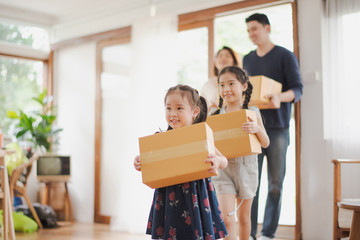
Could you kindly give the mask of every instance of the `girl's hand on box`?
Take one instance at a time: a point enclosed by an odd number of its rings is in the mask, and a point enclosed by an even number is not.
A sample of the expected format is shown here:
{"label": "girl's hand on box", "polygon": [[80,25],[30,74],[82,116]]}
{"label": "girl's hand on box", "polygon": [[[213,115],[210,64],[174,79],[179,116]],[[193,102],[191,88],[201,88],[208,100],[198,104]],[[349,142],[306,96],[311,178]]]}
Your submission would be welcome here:
{"label": "girl's hand on box", "polygon": [[245,122],[242,126],[242,130],[247,133],[250,134],[257,134],[255,133],[259,132],[260,128],[258,124],[257,123],[257,119],[252,119],[249,115],[248,120],[249,118],[249,122]]}
{"label": "girl's hand on box", "polygon": [[140,155],[138,155],[137,157],[136,155],[134,162],[134,166],[136,170],[141,171],[141,166]]}
{"label": "girl's hand on box", "polygon": [[209,172],[217,174],[218,173],[218,169],[223,169],[227,167],[228,161],[226,157],[222,155],[220,151],[216,148],[215,149],[215,154],[209,154],[208,159],[204,160],[206,161],[204,162],[211,163],[211,167],[209,168]]}
{"label": "girl's hand on box", "polygon": [[217,156],[213,154],[209,154],[208,158],[206,159],[205,160],[206,163],[211,163],[211,167],[209,168],[209,172],[212,173],[217,174],[218,172],[220,162],[219,161],[217,158]]}

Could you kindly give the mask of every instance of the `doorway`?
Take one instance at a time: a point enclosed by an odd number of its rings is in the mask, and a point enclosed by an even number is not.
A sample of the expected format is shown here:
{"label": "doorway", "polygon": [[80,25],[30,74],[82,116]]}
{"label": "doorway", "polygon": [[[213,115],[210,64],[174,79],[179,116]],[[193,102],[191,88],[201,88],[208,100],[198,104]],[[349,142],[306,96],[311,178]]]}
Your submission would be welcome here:
{"label": "doorway", "polygon": [[[190,52],[197,45],[187,44],[183,40],[184,36],[189,39],[202,40],[202,44],[208,43],[210,49],[197,54],[196,59],[205,59],[209,64],[205,69],[199,65],[194,68],[194,63],[186,62],[178,69],[178,77],[179,82],[189,84],[195,87],[198,87],[192,83],[193,79],[186,81],[183,76],[202,76],[197,78],[199,87],[204,76],[209,73],[207,77],[210,78],[213,66],[213,60],[217,50],[224,46],[228,46],[232,48],[242,57],[255,48],[248,36],[245,18],[256,12],[260,12],[265,14],[269,17],[271,25],[271,40],[277,45],[283,46],[297,55],[297,39],[296,16],[296,2],[272,1],[262,1],[260,5],[252,5],[251,1],[243,1],[237,3],[221,6],[214,8],[182,15],[179,18],[179,37],[183,45],[180,52]],[[283,234],[284,238],[291,238],[300,239],[301,233],[300,177],[300,110],[299,103],[296,103],[292,110],[290,125],[290,143],[287,154],[287,166],[283,189],[282,210],[279,222],[280,227],[285,225]],[[263,222],[263,215],[265,206],[267,191],[267,186],[266,161],[264,161],[259,200],[259,223]],[[206,21],[201,17],[208,15]],[[212,25],[204,24],[212,21]],[[200,51],[197,46],[195,51]],[[191,68],[186,66],[191,63]],[[206,38],[205,30],[208,33]]]}

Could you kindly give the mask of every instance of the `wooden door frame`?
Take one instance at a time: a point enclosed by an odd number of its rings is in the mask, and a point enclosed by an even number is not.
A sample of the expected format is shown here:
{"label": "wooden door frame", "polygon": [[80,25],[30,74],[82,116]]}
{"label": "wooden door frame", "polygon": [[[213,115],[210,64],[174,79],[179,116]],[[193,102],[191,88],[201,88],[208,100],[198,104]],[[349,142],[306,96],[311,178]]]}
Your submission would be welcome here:
{"label": "wooden door frame", "polygon": [[[102,70],[101,55],[101,51],[104,47],[127,42],[130,42],[131,30],[131,26],[127,26],[120,28],[111,30],[79,37],[55,43],[51,45],[51,51],[55,52],[58,50],[83,44],[90,42],[96,42],[96,76],[95,119],[95,127],[94,155],[95,157],[94,162],[95,166],[94,175],[94,222],[99,223],[110,224],[111,217],[100,213],[101,199],[101,159],[101,133],[102,135],[101,125],[102,101],[100,78]],[[47,73],[52,76],[53,66]],[[53,65],[52,54],[51,53],[51,62]]]}
{"label": "wooden door frame", "polygon": [[119,38],[104,40],[98,42],[96,46],[96,92],[95,115],[95,177],[94,182],[95,186],[94,199],[94,222],[101,223],[110,224],[111,217],[101,214],[101,164],[102,160],[101,156],[102,146],[101,140],[102,130],[102,102],[101,79],[101,74],[103,70],[103,66],[101,57],[102,55],[102,50],[106,47],[121,44],[130,43],[130,31],[127,36],[123,36]]}
{"label": "wooden door frame", "polygon": [[[239,12],[250,9],[279,5],[287,3],[290,3],[292,7],[293,33],[294,54],[299,58],[298,31],[297,8],[297,0],[245,0],[242,1],[224,5],[202,10],[179,15],[178,22],[178,30],[182,31],[202,27],[208,27],[209,47],[208,45],[209,53],[209,59],[208,64],[209,74],[209,78],[214,74],[212,73],[214,58],[214,20],[219,13],[220,15],[232,14],[237,11]],[[300,101],[294,104],[295,132],[295,154],[296,198],[296,220],[294,236],[295,240],[302,240],[302,228],[301,205],[301,134]]]}

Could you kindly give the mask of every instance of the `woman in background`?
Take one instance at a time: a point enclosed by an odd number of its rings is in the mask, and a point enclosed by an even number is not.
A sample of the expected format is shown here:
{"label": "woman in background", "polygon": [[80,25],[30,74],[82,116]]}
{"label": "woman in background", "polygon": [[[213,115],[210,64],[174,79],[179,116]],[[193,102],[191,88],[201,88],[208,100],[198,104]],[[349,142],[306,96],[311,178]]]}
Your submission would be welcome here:
{"label": "woman in background", "polygon": [[214,68],[214,76],[207,81],[203,86],[201,90],[200,95],[204,97],[205,98],[207,102],[208,110],[210,110],[215,107],[216,108],[218,107],[219,97],[218,85],[217,78],[219,74],[222,69],[228,66],[233,66],[231,65],[240,66],[240,68],[242,64],[241,60],[242,59],[237,57],[237,53],[232,49],[230,47],[224,46],[217,52],[217,53],[215,57]]}

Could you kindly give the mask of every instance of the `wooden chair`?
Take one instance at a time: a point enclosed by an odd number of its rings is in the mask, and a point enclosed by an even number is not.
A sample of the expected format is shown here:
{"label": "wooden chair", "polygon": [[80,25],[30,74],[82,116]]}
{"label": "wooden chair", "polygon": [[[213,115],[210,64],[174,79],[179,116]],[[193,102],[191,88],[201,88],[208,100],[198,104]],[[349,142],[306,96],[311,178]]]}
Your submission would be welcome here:
{"label": "wooden chair", "polygon": [[3,220],[3,238],[4,240],[11,239],[15,239],[15,234],[13,221],[12,214],[12,207],[10,198],[10,194],[8,177],[7,168],[4,159],[6,153],[5,151],[0,149],[0,199],[2,200]]}
{"label": "wooden chair", "polygon": [[338,203],[339,208],[348,209],[353,211],[352,223],[351,224],[350,231],[350,235],[349,240],[360,240],[360,200],[358,201],[348,201],[344,200]]}
{"label": "wooden chair", "polygon": [[[339,240],[342,238],[349,237],[353,211],[343,208],[339,208],[339,204],[341,207],[341,202],[343,201],[341,193],[341,164],[353,164],[360,163],[360,160],[352,159],[334,159],[332,161],[334,165],[334,189],[333,210],[334,214],[333,215],[333,240]],[[355,201],[359,201],[360,199],[346,199],[347,202]]]}
{"label": "wooden chair", "polygon": [[23,197],[24,197],[29,208],[39,227],[39,228],[43,228],[43,227],[39,218],[27,195],[26,190],[27,180],[32,168],[33,163],[38,160],[39,156],[35,151],[31,157],[28,162],[25,163],[15,168],[12,172],[10,179],[10,185],[11,201],[13,206],[13,204],[14,196]]}

